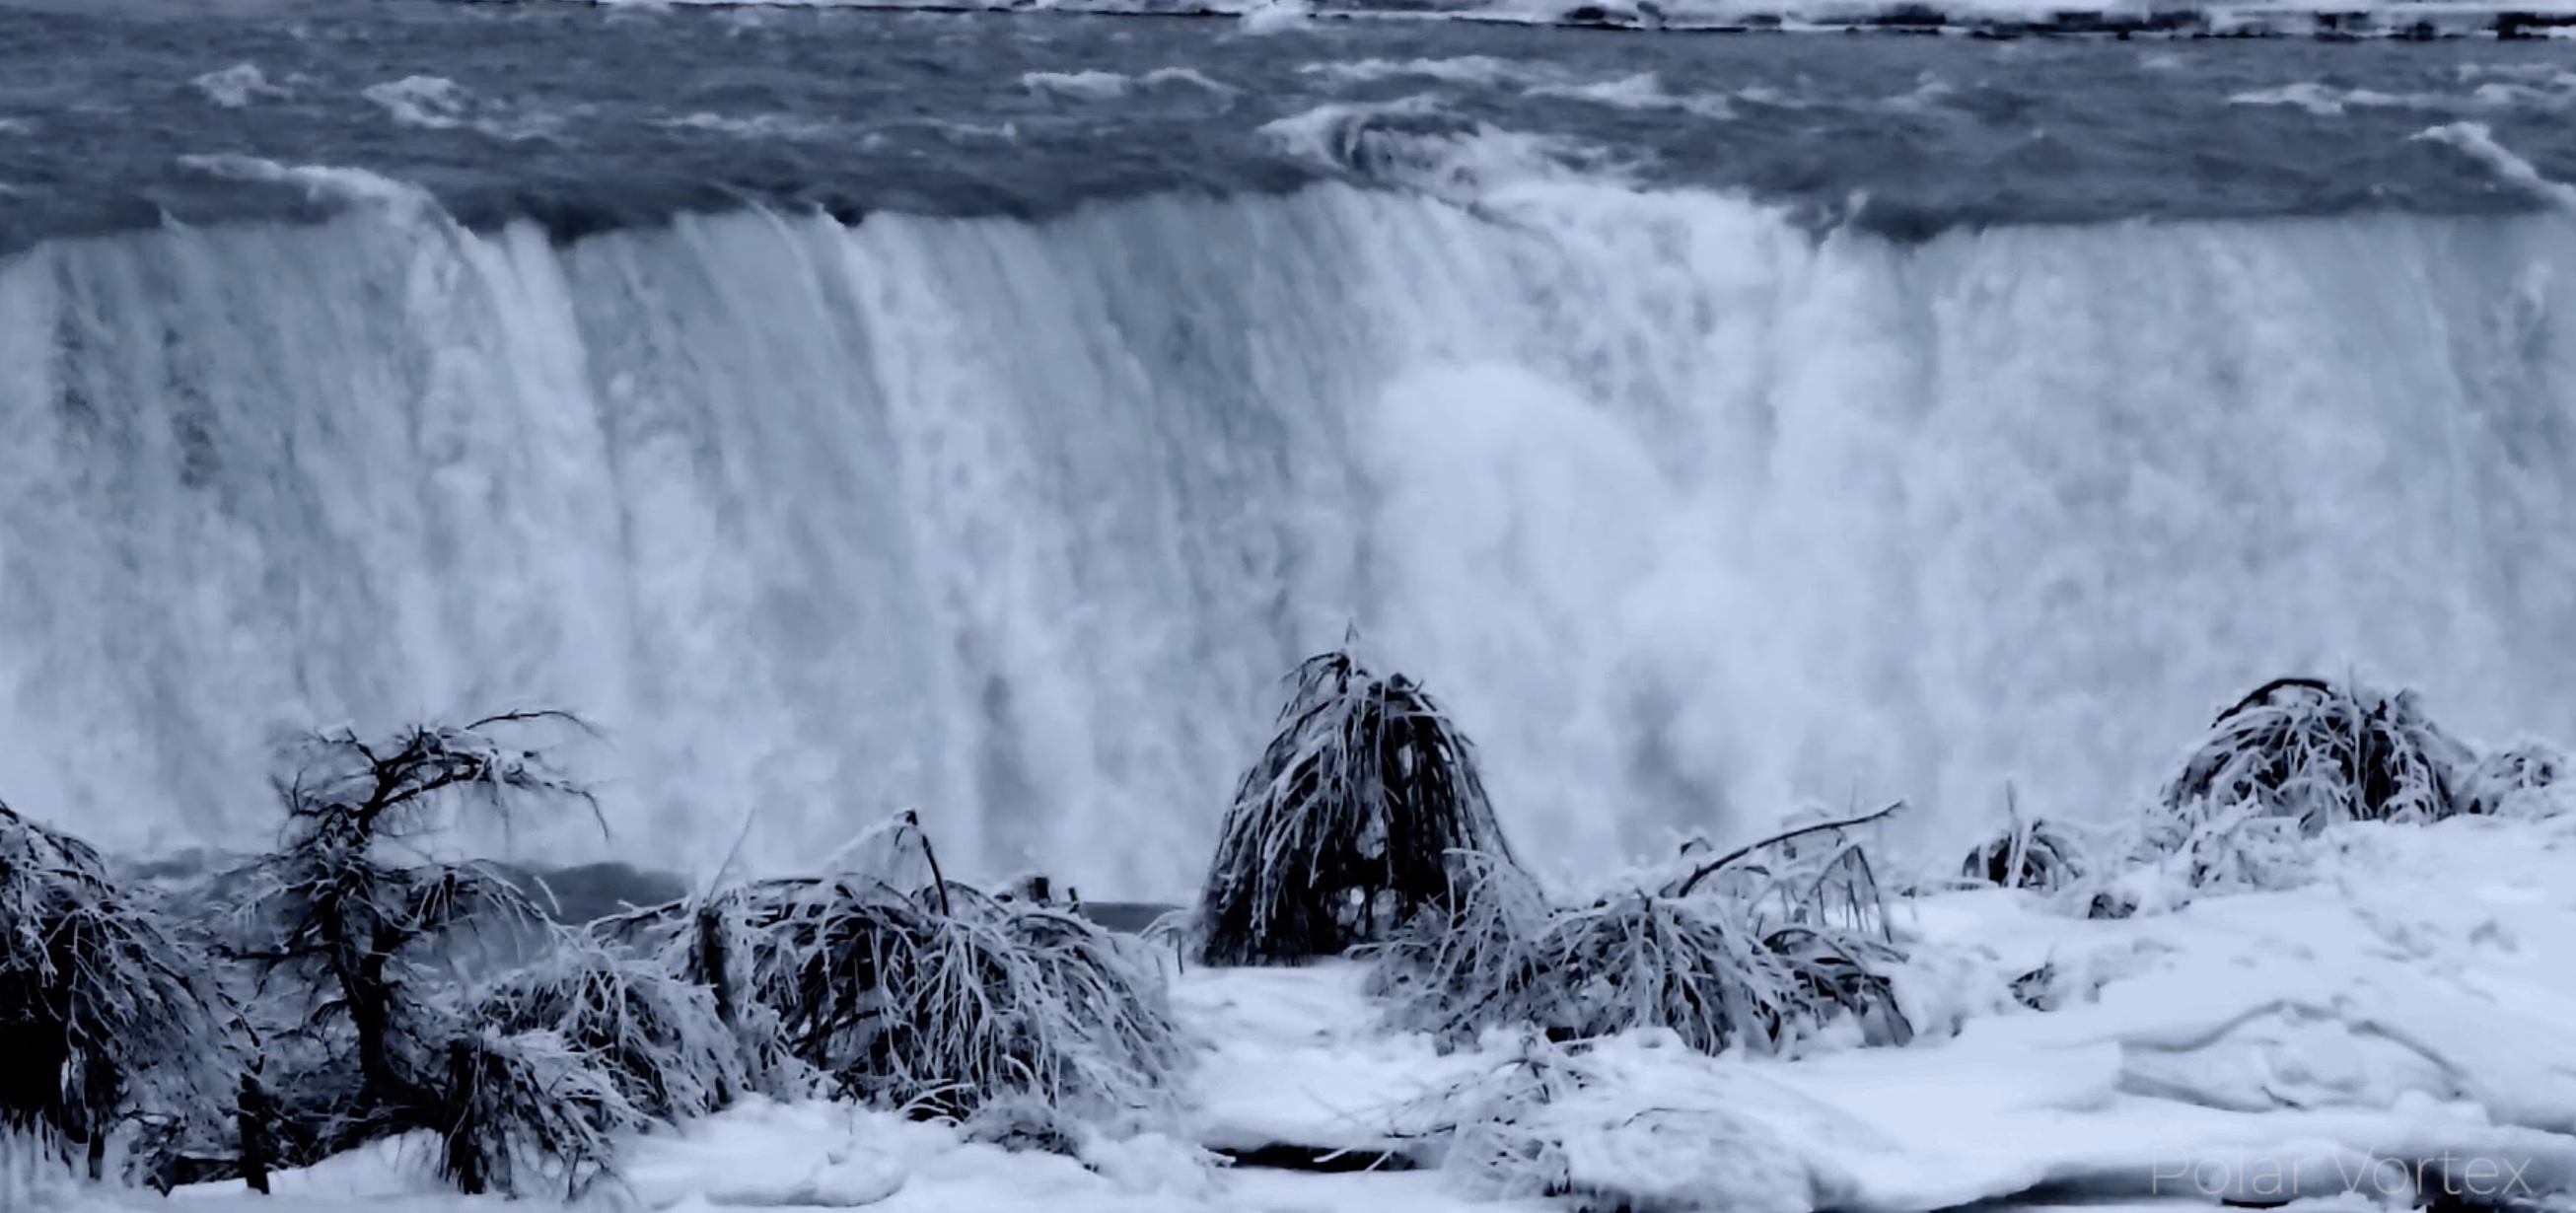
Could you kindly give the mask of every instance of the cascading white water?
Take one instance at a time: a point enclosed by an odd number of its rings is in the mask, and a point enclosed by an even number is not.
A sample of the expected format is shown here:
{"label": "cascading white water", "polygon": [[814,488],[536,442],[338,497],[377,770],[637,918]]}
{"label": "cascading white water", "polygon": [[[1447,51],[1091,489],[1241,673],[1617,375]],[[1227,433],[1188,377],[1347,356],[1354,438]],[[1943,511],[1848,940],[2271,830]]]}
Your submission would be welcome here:
{"label": "cascading white water", "polygon": [[575,756],[604,786],[619,853],[705,873],[751,821],[750,862],[793,868],[887,810],[918,804],[964,868],[1043,867],[1096,895],[1177,896],[1195,881],[1235,774],[1257,749],[1289,664],[1358,624],[1373,650],[1442,694],[1483,749],[1507,826],[1541,863],[1598,869],[1679,824],[1748,831],[1804,796],[1840,803],[1908,794],[1952,826],[1982,820],[2013,776],[2025,807],[2098,814],[2128,804],[2225,698],[2274,673],[2361,669],[2421,686],[2463,731],[2576,734],[2560,674],[2576,651],[2576,223],[2405,218],[1960,232],[1911,250],[1856,236],[1815,243],[1763,210],[1716,197],[1532,184],[1469,211],[1416,197],[1323,186],[1290,198],[1132,201],[1039,225],[879,216],[856,227],[749,212],[551,247],[530,231],[478,239],[437,220],[378,211],[315,228],[177,230],[47,246],[0,263],[0,797],[118,848],[256,844],[270,819],[262,781],[274,730],[554,703],[591,715],[613,741]]}

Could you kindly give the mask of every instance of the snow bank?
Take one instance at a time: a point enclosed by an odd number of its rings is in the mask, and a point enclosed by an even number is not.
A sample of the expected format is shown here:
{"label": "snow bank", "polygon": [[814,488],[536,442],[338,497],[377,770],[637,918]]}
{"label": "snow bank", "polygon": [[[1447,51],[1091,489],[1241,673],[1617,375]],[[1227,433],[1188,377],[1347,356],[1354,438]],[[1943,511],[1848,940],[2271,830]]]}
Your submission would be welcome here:
{"label": "snow bank", "polygon": [[[1670,1207],[1685,1194],[1709,1208],[1920,1210],[2061,1187],[2094,1194],[2264,1200],[2360,1191],[2373,1196],[2441,1182],[2485,1196],[2544,1192],[2576,1181],[2576,1019],[2576,821],[2537,823],[2463,817],[2429,827],[2349,825],[2319,838],[2313,881],[2294,890],[2203,898],[2176,912],[2111,922],[2071,918],[2038,895],[1995,890],[1939,895],[1912,903],[1903,924],[1916,956],[1896,979],[1922,1034],[1913,1048],[1840,1051],[1793,1062],[1703,1057],[1642,1035],[1576,1054],[1537,1044],[1537,1063],[1565,1071],[1545,1084],[1526,1082],[1509,1111],[1523,1144],[1520,1176]],[[1261,1140],[1427,1154],[1433,1128],[1492,1116],[1494,1086],[1533,1064],[1511,1041],[1444,1058],[1416,1042],[1371,1036],[1352,969],[1329,965],[1301,971],[1199,973],[1184,979],[1180,1006],[1218,1046],[1203,1078],[1201,1139],[1235,1148]],[[2048,1013],[2027,1008],[2013,992],[2020,985],[2061,1005]],[[1480,1161],[1470,1186],[1517,1191]]]}

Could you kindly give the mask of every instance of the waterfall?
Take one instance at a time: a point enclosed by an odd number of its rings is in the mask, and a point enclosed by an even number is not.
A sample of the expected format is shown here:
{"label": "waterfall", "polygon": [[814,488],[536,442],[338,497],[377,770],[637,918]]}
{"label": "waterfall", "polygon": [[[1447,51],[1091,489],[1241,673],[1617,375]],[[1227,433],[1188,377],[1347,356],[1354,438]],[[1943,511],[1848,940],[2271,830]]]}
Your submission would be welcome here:
{"label": "waterfall", "polygon": [[913,805],[968,873],[1040,867],[1096,896],[1178,896],[1195,884],[1237,773],[1259,749],[1292,662],[1357,630],[1373,655],[1423,680],[1478,741],[1506,828],[1541,863],[1594,872],[1683,828],[1741,834],[1796,804],[1911,797],[1942,841],[1997,814],[2008,777],[2026,808],[2096,817],[2130,806],[2225,700],[2275,673],[2354,671],[2423,688],[2435,714],[2471,736],[2576,735],[2562,674],[2576,659],[2576,223],[2563,215],[1963,229],[1919,245],[1806,233],[1772,212],[1723,196],[1532,183],[1475,207],[1329,185],[1285,196],[1127,200],[1044,221],[730,213],[552,245],[533,227],[476,235],[431,210],[374,207],[316,225],[176,228],[43,245],[0,262],[0,797],[113,848],[256,847],[273,827],[269,748],[282,731],[555,705],[585,713],[606,737],[568,757],[599,782],[611,838],[544,828],[499,841],[565,859],[598,850],[702,875],[737,842],[753,868],[795,868],[887,812]]}

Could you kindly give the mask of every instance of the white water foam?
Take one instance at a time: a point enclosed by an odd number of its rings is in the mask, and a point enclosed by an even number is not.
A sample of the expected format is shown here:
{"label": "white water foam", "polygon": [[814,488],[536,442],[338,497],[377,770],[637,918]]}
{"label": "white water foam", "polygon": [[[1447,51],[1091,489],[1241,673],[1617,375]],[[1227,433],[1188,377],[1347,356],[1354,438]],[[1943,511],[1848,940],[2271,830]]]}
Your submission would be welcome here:
{"label": "white water foam", "polygon": [[293,93],[287,88],[271,83],[256,64],[246,62],[197,76],[191,83],[217,106],[228,109],[243,109],[258,99],[291,97]]}
{"label": "white water foam", "polygon": [[1612,180],[1621,172],[1605,150],[1566,138],[1514,131],[1455,117],[1438,97],[1420,94],[1382,102],[1327,102],[1263,125],[1257,131],[1284,152],[1328,169],[1354,172],[1367,179],[1397,185],[1454,202],[1472,203],[1499,189],[1534,181]]}
{"label": "white water foam", "polygon": [[1024,73],[1020,79],[1022,87],[1031,92],[1056,94],[1079,99],[1107,99],[1123,96],[1133,91],[1186,84],[1213,94],[1233,94],[1240,90],[1212,79],[1190,67],[1167,67],[1136,75],[1094,69],[1068,73],[1036,71]]}
{"label": "white water foam", "polygon": [[[574,757],[596,774],[627,854],[687,870],[723,853],[748,815],[754,866],[790,869],[888,809],[918,804],[964,872],[1040,864],[1094,895],[1176,896],[1197,878],[1234,776],[1259,747],[1288,665],[1346,630],[1442,695],[1482,746],[1495,798],[1527,854],[1597,871],[1677,824],[1748,831],[1799,801],[1913,797],[1926,830],[1980,827],[2011,776],[2029,812],[2105,814],[2150,788],[2214,708],[2271,675],[2356,669],[2417,685],[2460,732],[2576,735],[2559,671],[2576,658],[2576,440],[2562,406],[2576,389],[2576,223],[2559,214],[2465,220],[2406,217],[1954,232],[1917,247],[1809,234],[1742,202],[1542,178],[1486,184],[1470,206],[1328,185],[1283,198],[1132,200],[1047,221],[724,215],[553,246],[534,228],[477,238],[431,215],[377,207],[316,228],[174,230],[44,246],[0,264],[0,767],[10,803],[119,847],[257,843],[270,829],[262,747],[274,728],[560,703],[590,713],[613,743]],[[201,169],[367,193],[342,172],[209,157]]]}
{"label": "white water foam", "polygon": [[1566,78],[1565,70],[1553,65],[1523,62],[1482,55],[1452,57],[1394,60],[1371,58],[1362,60],[1306,63],[1298,69],[1301,74],[1318,77],[1330,83],[1372,83],[1393,79],[1418,77],[1447,83],[1486,86],[1558,83]]}
{"label": "white water foam", "polygon": [[469,129],[492,138],[513,142],[550,137],[560,125],[560,120],[548,115],[511,113],[510,107],[478,97],[454,81],[441,77],[416,75],[393,81],[371,85],[362,90],[363,97],[384,109],[398,125],[435,130]]}
{"label": "white water foam", "polygon": [[2239,93],[2228,98],[2233,104],[2293,106],[2320,116],[2338,116],[2355,107],[2465,113],[2508,111],[2562,112],[2576,107],[2576,73],[2548,65],[2468,65],[2459,68],[2459,79],[2470,87],[2463,93],[2418,92],[2398,94],[2359,88],[2341,88],[2316,82],[2302,82]]}
{"label": "white water foam", "polygon": [[1703,117],[1723,119],[1733,117],[1733,107],[1727,98],[1711,96],[1679,96],[1667,91],[1654,73],[1638,73],[1611,80],[1579,84],[1545,85],[1528,90],[1528,96],[1567,99],[1635,111],[1678,111]]}
{"label": "white water foam", "polygon": [[837,137],[842,132],[835,125],[787,114],[769,113],[744,116],[723,115],[707,112],[694,112],[683,116],[656,120],[655,125],[670,129],[698,131],[749,139],[784,139],[792,141],[815,141]]}
{"label": "white water foam", "polygon": [[1713,118],[1732,118],[1734,109],[1728,97],[1709,95],[1675,95],[1655,73],[1635,73],[1603,79],[1584,79],[1574,71],[1554,64],[1515,61],[1480,55],[1432,59],[1391,60],[1374,58],[1356,61],[1308,63],[1299,72],[1335,85],[1368,84],[1401,79],[1419,79],[1454,85],[1517,88],[1524,97],[1574,101],[1634,111],[1678,111]]}
{"label": "white water foam", "polygon": [[318,165],[287,165],[263,158],[236,153],[188,154],[177,158],[178,166],[213,176],[240,181],[270,183],[298,187],[313,201],[383,208],[407,223],[437,218],[438,208],[433,196],[419,186],[359,168]]}
{"label": "white water foam", "polygon": [[2576,185],[2546,179],[2534,165],[2495,140],[2490,127],[2483,122],[2461,121],[2423,131],[2415,137],[2456,147],[2488,167],[2497,177],[2565,208],[2576,208]]}

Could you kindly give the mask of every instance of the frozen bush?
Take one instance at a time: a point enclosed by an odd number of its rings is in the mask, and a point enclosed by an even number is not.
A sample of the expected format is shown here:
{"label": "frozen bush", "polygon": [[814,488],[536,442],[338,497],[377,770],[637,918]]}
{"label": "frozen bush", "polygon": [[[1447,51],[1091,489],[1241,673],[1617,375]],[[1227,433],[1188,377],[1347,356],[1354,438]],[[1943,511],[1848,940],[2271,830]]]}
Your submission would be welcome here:
{"label": "frozen bush", "polygon": [[1276,963],[1340,954],[1355,944],[1381,939],[1427,907],[1450,900],[1461,853],[1509,864],[1512,856],[1486,797],[1472,746],[1428,693],[1400,674],[1381,679],[1338,650],[1306,660],[1294,675],[1295,690],[1264,753],[1239,783],[1194,918],[1198,953],[1205,963],[1228,965]]}

